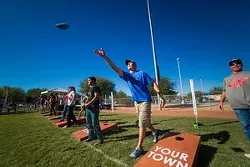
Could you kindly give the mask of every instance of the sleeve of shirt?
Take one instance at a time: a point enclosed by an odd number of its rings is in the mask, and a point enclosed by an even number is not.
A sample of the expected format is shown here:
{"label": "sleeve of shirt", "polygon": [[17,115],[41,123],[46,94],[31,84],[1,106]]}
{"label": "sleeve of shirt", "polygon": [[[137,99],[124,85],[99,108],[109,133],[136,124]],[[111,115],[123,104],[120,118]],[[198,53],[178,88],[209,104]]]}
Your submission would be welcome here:
{"label": "sleeve of shirt", "polygon": [[128,72],[123,71],[123,76],[120,76],[120,78],[127,82],[129,80],[129,76]]}
{"label": "sleeve of shirt", "polygon": [[149,85],[153,85],[151,84],[155,81],[145,72],[144,71],[145,84],[146,82],[147,86]]}

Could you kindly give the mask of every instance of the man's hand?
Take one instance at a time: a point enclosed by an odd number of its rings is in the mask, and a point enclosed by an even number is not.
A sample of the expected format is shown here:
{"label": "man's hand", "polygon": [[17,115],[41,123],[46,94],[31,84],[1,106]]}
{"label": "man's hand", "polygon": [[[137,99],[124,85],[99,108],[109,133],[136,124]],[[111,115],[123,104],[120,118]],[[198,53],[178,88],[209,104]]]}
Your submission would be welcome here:
{"label": "man's hand", "polygon": [[220,102],[218,105],[218,106],[222,111],[223,109],[223,102]]}
{"label": "man's hand", "polygon": [[106,56],[105,51],[101,48],[100,50],[96,49],[93,51],[97,54],[98,54],[103,57]]}
{"label": "man's hand", "polygon": [[160,108],[164,107],[164,106],[166,102],[166,100],[164,98],[160,98]]}

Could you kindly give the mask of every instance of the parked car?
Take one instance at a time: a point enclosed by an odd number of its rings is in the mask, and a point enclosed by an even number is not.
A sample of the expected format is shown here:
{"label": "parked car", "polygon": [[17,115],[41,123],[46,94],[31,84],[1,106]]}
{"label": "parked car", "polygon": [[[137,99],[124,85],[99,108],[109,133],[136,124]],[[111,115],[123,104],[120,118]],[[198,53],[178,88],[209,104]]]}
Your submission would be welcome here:
{"label": "parked car", "polygon": [[111,108],[111,104],[105,103],[100,103],[100,109],[106,109],[110,110]]}

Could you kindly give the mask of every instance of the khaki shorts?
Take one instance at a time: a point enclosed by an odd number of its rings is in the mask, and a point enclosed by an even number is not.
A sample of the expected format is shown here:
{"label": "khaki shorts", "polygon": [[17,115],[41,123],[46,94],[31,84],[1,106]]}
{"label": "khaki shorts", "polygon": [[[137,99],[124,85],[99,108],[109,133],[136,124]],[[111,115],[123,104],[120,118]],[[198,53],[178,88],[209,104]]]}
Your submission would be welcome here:
{"label": "khaki shorts", "polygon": [[151,125],[151,102],[134,102],[135,108],[139,118],[139,127],[142,128],[150,127]]}

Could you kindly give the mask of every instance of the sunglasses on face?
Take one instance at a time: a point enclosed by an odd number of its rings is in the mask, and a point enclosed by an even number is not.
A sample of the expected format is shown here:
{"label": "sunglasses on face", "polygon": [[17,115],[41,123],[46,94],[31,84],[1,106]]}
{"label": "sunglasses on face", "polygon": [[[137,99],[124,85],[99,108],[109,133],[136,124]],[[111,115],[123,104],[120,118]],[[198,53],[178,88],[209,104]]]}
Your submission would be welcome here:
{"label": "sunglasses on face", "polygon": [[241,64],[240,62],[232,62],[231,64],[230,62],[230,66],[242,65]]}

